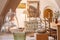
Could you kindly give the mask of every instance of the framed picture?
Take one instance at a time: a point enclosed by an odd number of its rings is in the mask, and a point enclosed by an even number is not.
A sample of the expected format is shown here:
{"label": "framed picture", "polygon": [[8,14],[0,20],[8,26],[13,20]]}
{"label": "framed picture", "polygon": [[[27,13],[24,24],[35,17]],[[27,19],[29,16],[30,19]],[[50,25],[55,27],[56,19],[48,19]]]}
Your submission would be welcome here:
{"label": "framed picture", "polygon": [[29,17],[39,17],[39,1],[28,1],[28,9]]}

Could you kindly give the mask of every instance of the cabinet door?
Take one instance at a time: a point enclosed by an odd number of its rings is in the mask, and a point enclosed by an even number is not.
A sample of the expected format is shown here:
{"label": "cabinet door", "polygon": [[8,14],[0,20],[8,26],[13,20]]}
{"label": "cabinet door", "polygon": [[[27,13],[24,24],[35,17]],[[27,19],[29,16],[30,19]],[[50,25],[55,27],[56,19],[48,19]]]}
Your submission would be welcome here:
{"label": "cabinet door", "polygon": [[36,40],[48,40],[48,34],[36,34]]}

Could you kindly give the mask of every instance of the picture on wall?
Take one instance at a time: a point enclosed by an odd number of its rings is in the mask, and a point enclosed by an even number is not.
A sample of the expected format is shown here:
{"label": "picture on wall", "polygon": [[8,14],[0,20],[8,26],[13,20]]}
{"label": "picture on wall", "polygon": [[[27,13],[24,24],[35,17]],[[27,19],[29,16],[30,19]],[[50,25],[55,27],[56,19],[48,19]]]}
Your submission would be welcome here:
{"label": "picture on wall", "polygon": [[37,1],[28,1],[28,9],[29,17],[39,17],[39,2]]}

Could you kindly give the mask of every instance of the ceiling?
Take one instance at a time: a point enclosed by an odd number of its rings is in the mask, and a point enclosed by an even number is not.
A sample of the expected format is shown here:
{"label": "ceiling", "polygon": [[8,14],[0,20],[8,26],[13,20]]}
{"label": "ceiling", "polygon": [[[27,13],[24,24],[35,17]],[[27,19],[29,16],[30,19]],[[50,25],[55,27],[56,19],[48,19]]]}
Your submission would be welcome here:
{"label": "ceiling", "polygon": [[55,0],[57,4],[59,7],[60,9],[60,0]]}

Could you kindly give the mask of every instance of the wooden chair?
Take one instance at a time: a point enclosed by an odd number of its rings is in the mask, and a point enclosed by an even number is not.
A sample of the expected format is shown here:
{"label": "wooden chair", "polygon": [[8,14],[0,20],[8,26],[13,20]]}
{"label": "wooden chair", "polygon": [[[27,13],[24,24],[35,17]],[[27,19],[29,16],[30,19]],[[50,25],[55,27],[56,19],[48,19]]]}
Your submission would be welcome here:
{"label": "wooden chair", "polygon": [[54,37],[54,40],[57,40],[57,32],[56,31],[52,31],[50,36]]}
{"label": "wooden chair", "polygon": [[57,30],[53,29],[50,29],[49,34],[49,36],[51,36],[55,39],[53,40],[57,40]]}

